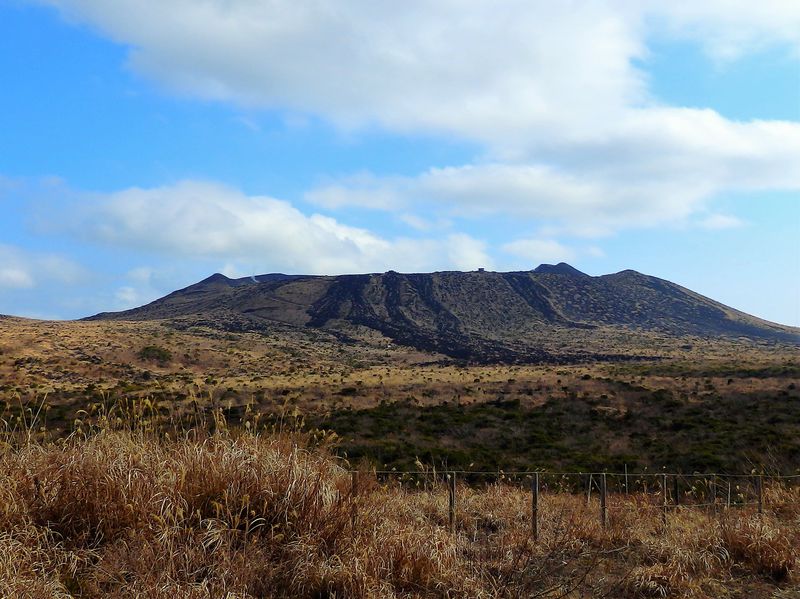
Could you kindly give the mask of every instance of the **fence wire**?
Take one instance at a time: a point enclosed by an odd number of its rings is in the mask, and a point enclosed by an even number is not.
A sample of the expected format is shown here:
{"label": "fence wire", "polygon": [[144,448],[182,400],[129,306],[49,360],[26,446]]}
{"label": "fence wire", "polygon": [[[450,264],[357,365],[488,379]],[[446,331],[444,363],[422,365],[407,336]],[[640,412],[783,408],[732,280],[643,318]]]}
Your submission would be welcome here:
{"label": "fence wire", "polygon": [[[411,491],[440,493],[445,489],[449,497],[449,523],[452,528],[456,519],[457,502],[456,496],[466,488],[473,490],[502,486],[521,489],[531,495],[531,515],[536,532],[539,497],[555,494],[567,494],[583,496],[586,508],[597,509],[601,523],[605,526],[610,512],[634,505],[639,509],[661,511],[666,520],[667,515],[681,509],[697,509],[709,511],[732,508],[754,508],[759,514],[771,508],[765,489],[772,490],[777,486],[786,489],[800,488],[800,475],[765,475],[761,474],[618,472],[485,471],[421,469],[412,471],[376,470],[353,472],[354,481],[360,476],[369,478],[379,485]],[[775,507],[789,507],[800,503],[782,500]],[[627,496],[631,501],[619,501]]]}

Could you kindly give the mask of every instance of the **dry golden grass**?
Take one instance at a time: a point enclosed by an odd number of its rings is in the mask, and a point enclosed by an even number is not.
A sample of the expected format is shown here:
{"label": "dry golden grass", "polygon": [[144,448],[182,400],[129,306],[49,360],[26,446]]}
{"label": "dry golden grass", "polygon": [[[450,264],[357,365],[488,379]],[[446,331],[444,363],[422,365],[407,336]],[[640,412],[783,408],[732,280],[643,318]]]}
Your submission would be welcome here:
{"label": "dry golden grass", "polygon": [[767,486],[767,514],[735,509],[716,515],[689,509],[674,512],[665,526],[651,496],[611,497],[608,527],[600,526],[596,504],[586,508],[585,497],[562,493],[543,493],[540,506],[541,535],[535,543],[531,536],[530,495],[525,489],[501,483],[478,488],[459,485],[455,534],[448,530],[447,494],[441,485],[405,485],[397,478],[381,479],[362,471],[357,495],[352,495],[351,474],[322,448],[309,449],[298,435],[234,433],[219,425],[216,433],[204,436],[193,431],[171,438],[136,430],[116,431],[111,428],[46,444],[9,439],[0,452],[0,597],[311,597],[768,597],[773,593],[795,593],[800,545],[800,492]]}
{"label": "dry golden grass", "polygon": [[[360,493],[353,499],[347,465],[322,448],[309,449],[308,437],[282,433],[284,421],[272,422],[278,432],[251,435],[270,414],[318,413],[333,409],[368,408],[411,398],[419,406],[482,404],[502,396],[519,399],[524,409],[558,398],[606,397],[598,408],[623,418],[627,408],[620,382],[673,391],[694,406],[717,393],[779,394],[798,381],[783,375],[750,376],[746,368],[769,370],[797,362],[795,354],[766,349],[693,341],[702,362],[685,357],[676,373],[643,370],[647,364],[597,364],[562,366],[460,366],[432,362],[441,358],[383,344],[344,346],[315,333],[231,334],[200,328],[177,332],[161,323],[51,323],[0,318],[0,417],[6,421],[6,435],[0,435],[0,597],[242,598],[261,597],[800,597],[797,581],[800,540],[800,491],[765,487],[766,514],[759,516],[749,508],[711,514],[692,509],[674,510],[663,526],[657,498],[641,494],[611,498],[608,527],[600,526],[597,505],[570,493],[544,493],[541,500],[541,537],[531,539],[530,493],[509,484],[459,488],[455,535],[448,530],[447,494],[442,486],[414,486],[362,472]],[[242,408],[230,418],[246,432],[229,431],[222,420],[204,421],[231,404]],[[149,362],[136,354],[151,344],[170,351],[169,363]],[[724,373],[730,363],[746,372],[741,376]]]}
{"label": "dry golden grass", "polygon": [[[123,388],[140,395],[183,390],[191,384],[213,393],[231,388],[251,396],[264,392],[289,390],[293,400],[301,404],[320,407],[319,395],[323,392],[323,408],[332,405],[330,394],[339,388],[356,386],[365,391],[348,400],[363,408],[384,400],[395,400],[426,387],[438,393],[428,400],[422,394],[419,401],[430,404],[461,394],[463,402],[474,402],[495,396],[499,386],[511,379],[537,389],[537,399],[566,384],[577,393],[606,391],[596,378],[610,376],[642,380],[639,365],[603,364],[505,366],[496,365],[457,367],[444,357],[380,341],[344,344],[323,331],[281,328],[272,333],[230,333],[202,326],[175,329],[176,323],[156,321],[61,322],[3,318],[0,322],[0,396],[83,393],[88,385],[98,392]],[[671,376],[652,374],[646,377],[648,386],[690,393],[696,381],[725,389],[728,376],[702,373],[703,369],[734,365],[741,370],[796,364],[797,347],[763,346],[748,341],[660,338],[652,337],[641,347],[630,344],[635,335],[616,332],[602,351],[661,356],[684,364],[682,382]],[[785,377],[735,378],[731,392],[772,391],[786,387]],[[173,358],[163,363],[143,359],[137,354],[147,346],[163,347]],[[588,333],[575,331],[577,345],[589,343]],[[589,372],[596,380],[582,381],[580,377]],[[689,372],[700,365],[701,372]]]}

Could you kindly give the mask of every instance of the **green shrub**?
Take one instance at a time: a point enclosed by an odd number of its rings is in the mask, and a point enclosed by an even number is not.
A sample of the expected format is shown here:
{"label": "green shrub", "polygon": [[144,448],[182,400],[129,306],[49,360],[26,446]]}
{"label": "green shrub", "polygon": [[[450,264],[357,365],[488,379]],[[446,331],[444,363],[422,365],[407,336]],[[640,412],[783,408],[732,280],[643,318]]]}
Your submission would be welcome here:
{"label": "green shrub", "polygon": [[138,358],[144,361],[155,362],[162,366],[170,362],[172,358],[171,352],[165,348],[159,346],[151,345],[142,348],[137,354]]}

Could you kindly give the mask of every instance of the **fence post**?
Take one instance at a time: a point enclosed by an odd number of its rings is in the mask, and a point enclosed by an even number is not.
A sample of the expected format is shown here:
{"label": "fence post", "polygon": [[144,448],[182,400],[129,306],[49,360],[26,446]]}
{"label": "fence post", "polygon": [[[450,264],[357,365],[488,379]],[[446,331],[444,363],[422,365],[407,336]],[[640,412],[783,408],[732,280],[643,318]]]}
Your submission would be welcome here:
{"label": "fence post", "polygon": [[625,490],[625,494],[628,495],[629,493],[629,485],[628,470],[626,462],[624,465],[624,476]]}
{"label": "fence post", "polygon": [[455,532],[456,499],[456,475],[454,471],[449,474],[449,483],[448,487],[449,493],[449,527],[451,534]]}
{"label": "fence post", "polygon": [[587,508],[588,508],[590,504],[592,488],[593,484],[593,476],[590,472],[587,485],[587,491],[586,504]]}
{"label": "fence post", "polygon": [[757,474],[756,481],[757,494],[758,508],[758,514],[761,515],[763,514],[763,499],[762,480],[762,476]]}
{"label": "fence post", "polygon": [[729,509],[731,506],[731,482],[732,481],[728,480],[727,487],[727,496],[726,509]]}
{"label": "fence post", "polygon": [[664,524],[666,525],[667,521],[668,499],[667,480],[667,475],[662,473],[662,496],[663,500],[662,511],[662,519]]}
{"label": "fence post", "polygon": [[605,528],[607,524],[607,486],[606,473],[603,473],[601,477],[601,486],[600,507],[600,511],[601,525]]}
{"label": "fence post", "polygon": [[539,506],[538,508],[539,500],[539,473],[537,472],[533,474],[532,484],[532,529],[533,539],[536,541],[539,537]]}
{"label": "fence post", "polygon": [[713,475],[711,482],[711,507],[713,512],[716,513],[717,509],[716,502],[716,495],[717,475]]}
{"label": "fence post", "polygon": [[679,477],[679,475],[675,474],[673,479],[674,495],[674,503],[676,506],[680,505]]}

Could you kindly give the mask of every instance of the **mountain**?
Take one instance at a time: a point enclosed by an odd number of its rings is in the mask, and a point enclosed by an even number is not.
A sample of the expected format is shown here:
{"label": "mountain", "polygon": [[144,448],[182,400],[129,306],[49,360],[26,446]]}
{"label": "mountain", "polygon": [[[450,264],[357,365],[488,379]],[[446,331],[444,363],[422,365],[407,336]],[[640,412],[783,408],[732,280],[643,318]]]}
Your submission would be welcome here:
{"label": "mountain", "polygon": [[632,342],[645,349],[650,339],[728,339],[744,337],[762,343],[800,344],[800,330],[765,321],[725,306],[674,283],[630,270],[603,276],[590,276],[564,263],[518,272],[440,272],[420,274],[383,273],[334,276],[313,276],[272,274],[236,279],[217,274],[141,307],[122,312],[97,314],[90,320],[170,320],[234,330],[268,331],[287,326],[323,329],[340,335],[343,340],[377,339],[473,361],[555,361],[592,358],[614,358],[621,346]]}

